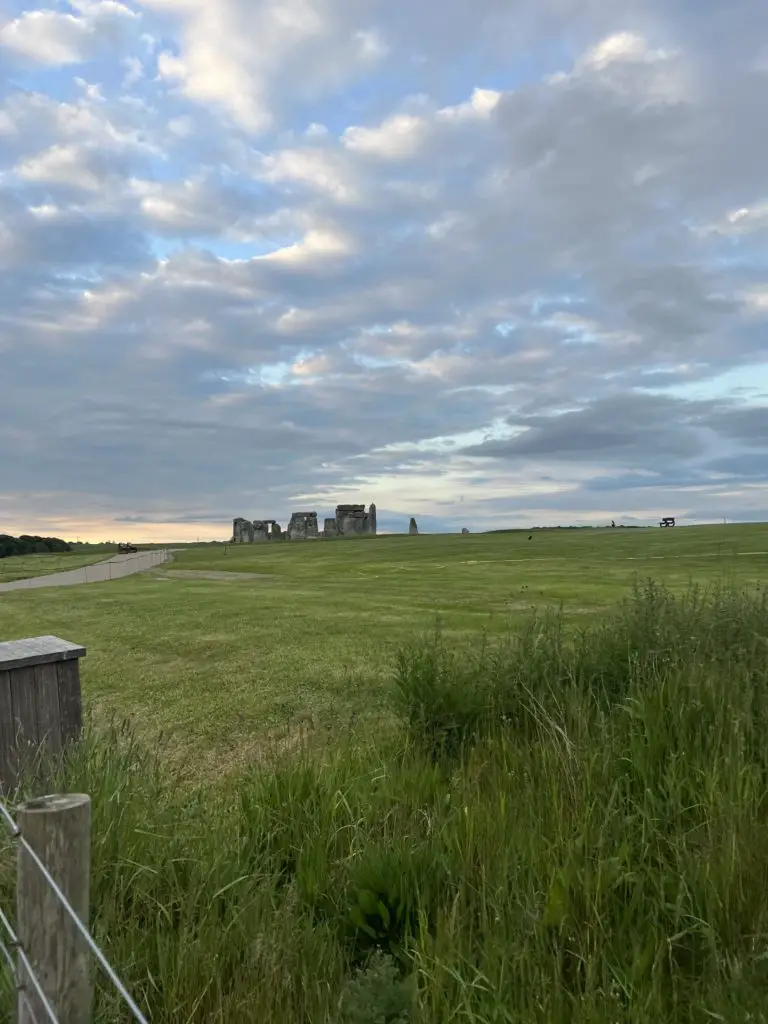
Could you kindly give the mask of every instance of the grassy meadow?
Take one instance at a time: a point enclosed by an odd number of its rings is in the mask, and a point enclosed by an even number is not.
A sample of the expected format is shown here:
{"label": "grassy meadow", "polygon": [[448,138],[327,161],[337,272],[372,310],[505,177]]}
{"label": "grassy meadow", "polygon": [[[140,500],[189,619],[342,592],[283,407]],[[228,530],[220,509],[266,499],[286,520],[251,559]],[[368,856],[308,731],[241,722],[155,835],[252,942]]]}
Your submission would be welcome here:
{"label": "grassy meadow", "polygon": [[[378,1024],[766,1021],[768,966],[768,598],[768,525],[662,530],[566,531],[410,538],[185,549],[168,568],[107,584],[0,595],[0,640],[51,632],[89,647],[82,674],[90,734],[60,784],[93,794],[93,931],[153,1021]],[[97,1022],[127,1020],[105,986],[98,993]],[[13,896],[9,862],[0,875],[2,904]]]}
{"label": "grassy meadow", "polygon": [[105,553],[68,553],[18,555],[0,559],[0,583],[4,583],[76,569],[102,561],[110,556]]}
{"label": "grassy meadow", "polygon": [[[440,624],[445,638],[459,644],[484,632],[499,635],[527,617],[531,608],[562,606],[569,619],[581,623],[622,599],[636,578],[654,578],[679,591],[693,581],[729,580],[743,584],[768,576],[768,525],[659,530],[543,531],[493,535],[402,537],[273,545],[192,547],[179,551],[171,568],[106,584],[0,595],[0,638],[9,639],[49,632],[88,647],[82,677],[87,705],[98,723],[129,717],[143,740],[152,745],[164,736],[168,756],[195,778],[213,777],[246,767],[267,746],[291,744],[297,727],[325,736],[350,729],[376,735],[391,722],[385,691],[399,646]],[[249,574],[233,578],[209,578],[223,572]]]}

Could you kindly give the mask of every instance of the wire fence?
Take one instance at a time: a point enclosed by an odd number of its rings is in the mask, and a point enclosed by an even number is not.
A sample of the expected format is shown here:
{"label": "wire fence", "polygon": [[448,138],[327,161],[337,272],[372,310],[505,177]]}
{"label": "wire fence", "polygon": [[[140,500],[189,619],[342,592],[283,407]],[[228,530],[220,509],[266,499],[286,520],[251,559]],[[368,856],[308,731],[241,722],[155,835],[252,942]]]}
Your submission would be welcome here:
{"label": "wire fence", "polygon": [[[0,816],[9,830],[12,839],[22,847],[73,924],[89,949],[130,1011],[134,1020],[141,1024],[149,1023],[103,952],[77,914],[46,866],[23,835],[17,822],[5,806],[0,801]],[[39,974],[39,965],[32,964],[18,936],[4,912],[0,908],[0,952],[9,970],[20,1003],[23,1003],[33,1024],[43,1024],[33,1010],[28,991],[27,979],[45,1013],[45,1019],[51,1024],[62,1024],[45,993]],[[14,962],[14,952],[18,960]]]}
{"label": "wire fence", "polygon": [[48,1020],[54,1024],[59,1024],[58,1017],[49,1002],[38,978],[9,921],[4,913],[0,909],[0,922],[9,944],[0,935],[0,950],[8,965],[17,995],[24,1005],[29,1016],[35,1024],[39,1024],[29,999],[26,989],[26,985],[20,977],[11,950],[15,951],[19,961],[22,965],[46,1013]]}
{"label": "wire fence", "polygon": [[165,549],[154,549],[130,554],[118,554],[108,559],[77,568],[41,576],[35,576],[7,583],[0,584],[0,592],[23,589],[36,589],[92,583],[105,582],[153,569],[169,560],[171,554]]}

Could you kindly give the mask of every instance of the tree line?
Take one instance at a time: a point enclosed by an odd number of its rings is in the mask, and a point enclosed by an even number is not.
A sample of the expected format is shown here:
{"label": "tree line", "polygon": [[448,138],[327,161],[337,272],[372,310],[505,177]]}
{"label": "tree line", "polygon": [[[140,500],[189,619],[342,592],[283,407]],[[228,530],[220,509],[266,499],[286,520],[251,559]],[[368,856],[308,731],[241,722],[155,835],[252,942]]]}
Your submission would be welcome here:
{"label": "tree line", "polygon": [[0,558],[18,555],[37,554],[60,552],[68,552],[72,550],[71,544],[61,539],[57,538],[23,535],[16,537],[0,533]]}

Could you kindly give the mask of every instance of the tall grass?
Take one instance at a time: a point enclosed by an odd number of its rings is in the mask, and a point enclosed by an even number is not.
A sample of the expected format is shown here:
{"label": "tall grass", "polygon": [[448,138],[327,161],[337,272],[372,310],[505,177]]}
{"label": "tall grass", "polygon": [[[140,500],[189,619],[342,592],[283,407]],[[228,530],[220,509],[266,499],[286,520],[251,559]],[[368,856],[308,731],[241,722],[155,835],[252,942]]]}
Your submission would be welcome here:
{"label": "tall grass", "polygon": [[[695,590],[677,598],[649,583],[605,620],[576,633],[558,616],[533,616],[523,629],[503,640],[450,649],[438,635],[399,655],[392,698],[402,723],[401,736],[372,747],[303,751],[214,791],[187,792],[126,735],[89,739],[67,770],[66,785],[94,796],[92,930],[154,1021],[389,1024],[463,1022],[764,1021],[768,967],[768,604],[761,591]],[[106,987],[98,992],[98,1021],[127,1020]],[[4,899],[13,893],[8,871],[1,880]]]}

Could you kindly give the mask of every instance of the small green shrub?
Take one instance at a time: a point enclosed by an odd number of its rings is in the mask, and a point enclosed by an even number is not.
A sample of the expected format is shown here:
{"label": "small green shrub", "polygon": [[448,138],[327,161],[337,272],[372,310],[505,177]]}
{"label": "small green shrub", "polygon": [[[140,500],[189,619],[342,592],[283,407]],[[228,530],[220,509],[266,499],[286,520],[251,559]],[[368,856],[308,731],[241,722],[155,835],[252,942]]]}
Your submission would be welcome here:
{"label": "small green shrub", "polygon": [[339,1024],[409,1024],[415,997],[415,984],[412,977],[401,977],[394,959],[378,950],[372,954],[366,967],[358,970],[354,978],[347,982],[342,994]]}
{"label": "small green shrub", "polygon": [[348,864],[345,902],[341,912],[343,933],[355,962],[367,955],[372,948],[378,948],[399,959],[404,959],[410,942],[418,939],[421,931],[434,926],[440,902],[448,902],[449,880],[440,849],[433,844],[421,842],[414,836],[382,846],[371,844]]}

